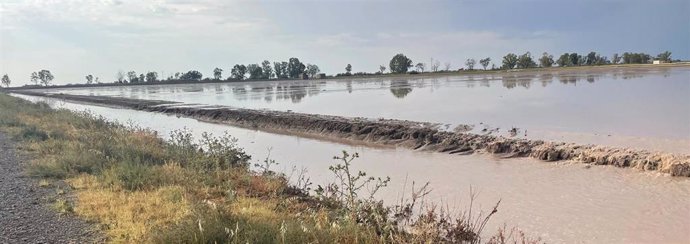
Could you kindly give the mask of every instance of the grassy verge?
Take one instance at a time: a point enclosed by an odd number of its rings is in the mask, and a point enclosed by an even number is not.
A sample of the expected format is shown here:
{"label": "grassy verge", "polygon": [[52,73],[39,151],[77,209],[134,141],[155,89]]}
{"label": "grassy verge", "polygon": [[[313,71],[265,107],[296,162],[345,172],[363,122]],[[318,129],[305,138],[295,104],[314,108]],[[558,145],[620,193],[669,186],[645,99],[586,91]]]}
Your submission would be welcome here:
{"label": "grassy verge", "polygon": [[30,175],[41,178],[44,186],[49,188],[51,181],[66,181],[75,200],[57,199],[51,207],[64,214],[74,214],[98,224],[106,234],[110,242],[123,243],[395,243],[478,242],[480,232],[496,209],[484,217],[467,215],[457,218],[437,211],[432,207],[423,210],[418,200],[427,193],[426,187],[414,190],[412,199],[387,208],[382,202],[374,200],[373,195],[363,197],[360,190],[385,187],[388,179],[369,177],[363,172],[351,172],[350,165],[357,156],[345,153],[336,159],[339,163],[330,168],[339,181],[319,187],[311,192],[309,181],[298,181],[298,185],[291,185],[284,175],[270,171],[271,160],[267,159],[258,172],[250,170],[249,158],[228,134],[218,137],[205,135],[197,140],[185,131],[178,131],[165,141],[149,130],[122,126],[93,115],[53,109],[42,103],[32,103],[0,93],[0,128],[20,142],[20,148],[32,155],[33,160],[27,170]]}

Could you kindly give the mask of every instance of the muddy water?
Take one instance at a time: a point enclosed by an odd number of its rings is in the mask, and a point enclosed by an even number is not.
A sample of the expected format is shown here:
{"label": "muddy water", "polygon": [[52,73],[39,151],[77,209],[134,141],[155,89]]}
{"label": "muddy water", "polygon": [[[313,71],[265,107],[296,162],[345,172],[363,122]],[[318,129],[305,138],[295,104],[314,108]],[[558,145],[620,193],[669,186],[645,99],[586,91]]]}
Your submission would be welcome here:
{"label": "muddy water", "polygon": [[253,156],[253,161],[259,161],[266,156],[268,147],[272,148],[271,157],[281,163],[276,169],[290,174],[293,167],[306,168],[316,185],[331,180],[326,167],[334,162],[330,159],[342,150],[361,153],[354,166],[373,175],[390,176],[393,180],[391,186],[379,196],[389,202],[397,200],[405,181],[430,182],[433,191],[428,200],[443,202],[451,207],[464,208],[467,203],[470,185],[480,190],[478,202],[487,211],[497,200],[502,199],[499,212],[486,229],[489,234],[505,223],[510,226],[517,225],[528,233],[542,237],[547,242],[625,243],[634,242],[659,243],[683,243],[690,239],[690,234],[687,230],[690,225],[690,180],[674,178],[652,173],[644,173],[634,170],[609,167],[594,167],[587,169],[583,165],[562,163],[556,164],[526,159],[498,159],[485,155],[462,156],[421,152],[391,148],[376,148],[321,141],[236,128],[223,125],[205,123],[190,119],[129,110],[84,105],[47,100],[55,106],[78,110],[88,109],[93,112],[121,122],[129,121],[158,131],[162,135],[167,135],[170,131],[186,127],[197,135],[204,131],[219,134],[227,132],[238,138],[240,146]]}
{"label": "muddy water", "polygon": [[68,89],[53,91],[72,94],[118,96],[146,99],[157,99],[190,103],[222,105],[249,108],[266,108],[276,110],[289,110],[308,113],[379,118],[390,118],[443,123],[450,129],[457,124],[473,124],[475,133],[495,133],[506,135],[511,128],[518,128],[517,137],[629,147],[690,154],[690,67],[604,69],[552,72],[515,73],[410,79],[376,79],[245,82],[217,84],[165,85]]}

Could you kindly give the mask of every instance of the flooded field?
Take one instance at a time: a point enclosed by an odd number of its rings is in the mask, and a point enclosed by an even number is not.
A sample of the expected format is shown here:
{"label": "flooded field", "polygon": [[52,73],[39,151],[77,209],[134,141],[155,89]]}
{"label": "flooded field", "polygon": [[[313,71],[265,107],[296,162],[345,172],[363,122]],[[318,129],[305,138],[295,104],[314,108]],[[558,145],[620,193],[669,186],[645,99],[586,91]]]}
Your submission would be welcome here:
{"label": "flooded field", "polygon": [[373,118],[405,119],[446,124],[450,130],[457,124],[473,125],[473,133],[490,133],[509,136],[512,128],[514,137],[636,148],[690,154],[690,67],[682,67],[606,69],[585,71],[533,72],[456,76],[410,79],[403,78],[389,79],[317,80],[291,81],[241,82],[214,84],[158,85],[47,90],[49,91],[70,94],[113,96],[144,99],[156,99],[197,104],[222,105],[236,107]]}
{"label": "flooded field", "polygon": [[[239,139],[239,144],[257,161],[262,160],[271,147],[271,157],[281,163],[276,169],[292,175],[294,165],[297,169],[306,168],[315,184],[323,184],[331,179],[327,167],[335,162],[330,159],[342,150],[360,153],[361,157],[355,164],[357,168],[379,176],[390,176],[393,180],[391,186],[380,196],[389,202],[397,200],[405,182],[429,182],[434,190],[429,198],[433,201],[446,203],[452,208],[461,209],[467,205],[470,185],[481,191],[478,202],[483,209],[489,209],[497,200],[502,199],[499,212],[487,228],[489,234],[505,223],[509,226],[517,225],[528,233],[542,237],[546,242],[588,242],[611,243],[637,242],[682,243],[690,239],[687,229],[690,224],[690,181],[685,178],[674,178],[660,174],[604,166],[587,168],[580,164],[542,162],[530,159],[500,159],[481,154],[462,156],[383,147],[374,147],[337,143],[237,128],[160,114],[63,102],[47,99],[53,106],[79,110],[87,109],[95,113],[124,123],[131,122],[157,131],[164,136],[173,130],[187,128],[197,135],[204,131],[219,134],[227,132]],[[197,93],[182,92],[185,97]],[[158,93],[140,93],[154,96]],[[362,88],[360,92],[370,91]]]}

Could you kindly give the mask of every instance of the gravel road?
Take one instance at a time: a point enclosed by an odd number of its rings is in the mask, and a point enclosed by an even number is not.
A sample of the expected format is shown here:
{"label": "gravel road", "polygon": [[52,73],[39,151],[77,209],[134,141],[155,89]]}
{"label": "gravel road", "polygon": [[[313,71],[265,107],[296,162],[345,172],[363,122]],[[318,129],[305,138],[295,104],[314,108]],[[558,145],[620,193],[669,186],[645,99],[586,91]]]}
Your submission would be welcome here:
{"label": "gravel road", "polygon": [[15,145],[6,134],[0,132],[0,243],[98,243],[103,242],[102,236],[95,226],[77,218],[71,215],[62,215],[51,209],[50,205],[56,194],[56,189],[52,187],[39,187],[37,179],[30,178],[25,175],[23,166],[26,160],[16,152]]}

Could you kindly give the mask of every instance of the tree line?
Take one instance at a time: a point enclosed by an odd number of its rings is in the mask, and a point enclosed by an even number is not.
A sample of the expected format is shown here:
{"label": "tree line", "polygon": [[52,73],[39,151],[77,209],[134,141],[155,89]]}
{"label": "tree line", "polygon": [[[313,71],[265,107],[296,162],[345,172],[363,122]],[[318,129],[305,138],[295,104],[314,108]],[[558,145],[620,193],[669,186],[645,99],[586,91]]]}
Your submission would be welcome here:
{"label": "tree line", "polygon": [[[520,55],[509,53],[502,57],[500,68],[492,64],[490,70],[524,69],[542,67],[546,68],[556,66],[563,67],[620,64],[642,64],[649,63],[653,60],[659,60],[665,62],[672,62],[671,52],[665,51],[654,57],[645,53],[624,52],[621,56],[617,53],[613,54],[610,59],[596,52],[590,52],[584,56],[577,53],[564,53],[555,60],[553,55],[545,52],[537,59],[529,52]],[[281,79],[297,79],[314,78],[322,74],[317,64],[304,64],[297,58],[293,57],[286,61],[272,62],[265,60],[259,64],[236,64],[230,70],[230,75],[223,79],[223,69],[217,67],[212,71],[213,76],[203,80],[224,80],[231,81]],[[117,71],[115,83],[149,83],[165,81],[201,81],[204,75],[196,69],[184,72],[177,72],[164,79],[159,79],[158,73],[151,71],[139,74],[134,71],[125,72]],[[394,74],[402,74],[406,73],[415,74],[426,72],[427,64],[421,62],[416,64],[404,54],[400,53],[393,56],[389,62],[388,66],[380,65],[378,71],[374,73],[358,72],[352,74],[352,64],[346,64],[345,73],[339,73],[334,76],[369,75],[384,75],[387,69]],[[30,80],[36,86],[48,86],[54,77],[49,70],[42,70],[31,73]],[[429,72],[450,72],[452,63],[444,63],[445,70],[440,70],[441,65],[439,61],[432,58],[429,64]],[[473,70],[478,62],[473,58],[465,60],[465,67],[457,70]],[[99,78],[90,74],[85,76],[86,84],[101,83]],[[492,61],[489,56],[478,61],[484,70],[487,70]],[[11,82],[10,77],[6,74],[2,76],[0,84],[9,87]]]}

